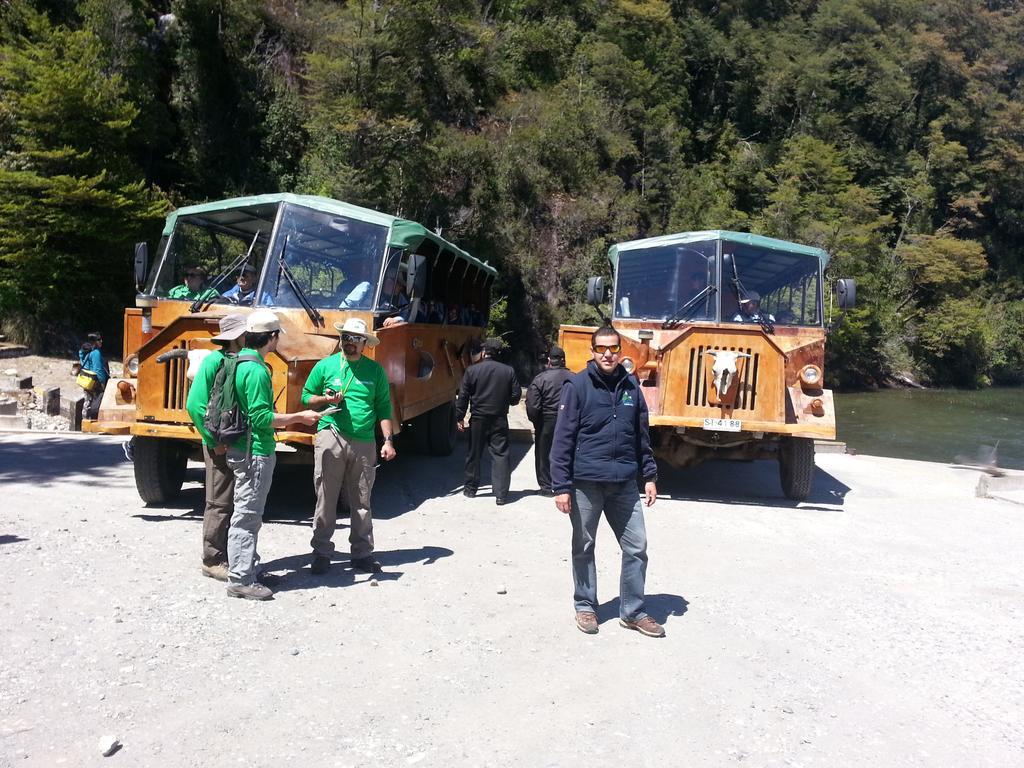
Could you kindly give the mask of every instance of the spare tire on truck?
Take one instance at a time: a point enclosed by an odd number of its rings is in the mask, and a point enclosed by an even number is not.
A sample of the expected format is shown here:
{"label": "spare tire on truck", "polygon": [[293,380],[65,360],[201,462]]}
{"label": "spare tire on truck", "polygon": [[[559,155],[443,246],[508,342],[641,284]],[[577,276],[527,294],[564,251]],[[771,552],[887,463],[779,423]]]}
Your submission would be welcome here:
{"label": "spare tire on truck", "polygon": [[147,504],[160,504],[172,501],[179,496],[184,480],[188,455],[188,446],[182,441],[174,439],[138,436],[134,437],[134,452],[133,459],[136,484],[141,498]]}

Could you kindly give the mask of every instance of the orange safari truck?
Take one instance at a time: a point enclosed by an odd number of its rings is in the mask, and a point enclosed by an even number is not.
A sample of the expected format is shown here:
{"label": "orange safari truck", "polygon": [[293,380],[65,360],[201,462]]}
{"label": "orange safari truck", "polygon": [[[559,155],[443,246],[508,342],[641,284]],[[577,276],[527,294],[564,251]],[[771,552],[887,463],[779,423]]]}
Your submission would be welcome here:
{"label": "orange safari truck", "polygon": [[[622,338],[621,363],[638,377],[650,412],[651,438],[656,457],[671,466],[684,467],[709,459],[777,459],[783,493],[790,499],[803,500],[812,492],[815,438],[835,439],[836,426],[832,392],[823,388],[826,329],[824,321],[824,269],[830,257],[821,249],[755,235],[718,230],[680,233],[616,244],[608,251],[613,274],[611,321]],[[581,370],[589,359],[592,327],[561,326],[559,337],[570,369]],[[852,280],[838,280],[834,286],[840,310],[854,305],[855,286]],[[587,299],[598,307],[607,299],[603,278],[590,278]]]}
{"label": "orange safari truck", "polygon": [[[454,398],[469,360],[468,342],[483,337],[495,269],[417,223],[324,197],[271,194],[225,200],[180,208],[169,215],[150,268],[147,244],[136,245],[135,270],[140,293],[124,317],[124,377],[109,382],[96,420],[82,425],[87,432],[134,435],[134,465],[137,488],[145,503],[167,502],[180,492],[188,458],[201,458],[200,438],[185,409],[192,374],[218,332],[218,321],[224,314],[268,307],[279,315],[286,332],[269,362],[278,412],[299,410],[302,389],[313,364],[337,350],[338,333],[332,324],[354,317],[363,318],[380,338],[380,345],[365,351],[385,368],[390,383],[395,422],[405,449],[445,456],[453,450],[455,439]],[[311,430],[278,431],[280,459],[312,463]]]}

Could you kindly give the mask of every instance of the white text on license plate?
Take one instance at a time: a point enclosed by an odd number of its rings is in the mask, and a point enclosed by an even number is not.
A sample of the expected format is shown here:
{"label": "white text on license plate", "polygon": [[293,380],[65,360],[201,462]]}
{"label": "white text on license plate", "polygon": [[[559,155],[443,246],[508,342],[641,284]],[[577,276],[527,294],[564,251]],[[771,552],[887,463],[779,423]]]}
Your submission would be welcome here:
{"label": "white text on license plate", "polygon": [[703,421],[703,430],[737,432],[742,431],[742,424],[741,420],[734,419],[712,418],[705,418]]}

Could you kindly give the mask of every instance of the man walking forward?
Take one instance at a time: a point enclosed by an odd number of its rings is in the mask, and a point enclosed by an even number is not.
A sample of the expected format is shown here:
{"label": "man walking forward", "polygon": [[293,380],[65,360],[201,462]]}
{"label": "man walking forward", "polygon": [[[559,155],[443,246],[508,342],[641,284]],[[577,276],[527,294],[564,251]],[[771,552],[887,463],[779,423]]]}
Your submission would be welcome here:
{"label": "man walking forward", "polygon": [[205,467],[205,504],[203,520],[202,574],[221,581],[228,581],[227,552],[227,535],[231,515],[234,489],[234,476],[226,461],[226,446],[218,445],[203,424],[216,373],[227,353],[237,353],[241,346],[246,326],[245,316],[241,314],[229,314],[219,320],[219,334],[210,339],[221,348],[209,353],[202,361],[189,389],[186,408],[201,437]]}
{"label": "man walking forward", "polygon": [[278,317],[270,310],[256,310],[247,316],[243,348],[240,352],[234,383],[239,405],[248,422],[250,431],[227,449],[227,462],[234,475],[235,482],[232,513],[228,534],[228,595],[244,599],[265,600],[272,598],[272,591],[255,579],[257,543],[266,501],[271,486],[276,459],[275,454],[274,428],[296,424],[313,425],[320,419],[320,413],[310,410],[287,414],[276,414],[273,409],[273,393],[271,375],[263,359],[276,350],[282,330]]}
{"label": "man walking forward", "polygon": [[467,429],[464,421],[467,409],[471,409],[470,428],[470,441],[465,467],[464,496],[474,497],[479,486],[480,462],[484,444],[488,444],[492,460],[492,486],[497,506],[506,503],[510,482],[508,410],[510,406],[518,404],[521,398],[521,388],[512,367],[495,360],[500,351],[500,341],[488,340],[483,347],[483,357],[480,362],[470,366],[463,378],[456,405],[457,428],[461,433]]}
{"label": "man walking forward", "polygon": [[334,326],[340,333],[341,351],[322,360],[314,366],[303,389],[302,402],[313,409],[327,408],[320,421],[314,444],[314,485],[317,496],[311,544],[313,551],[312,572],[319,575],[328,572],[334,550],[333,538],[339,494],[344,490],[350,513],[350,540],[351,563],[355,569],[366,572],[379,572],[382,565],[373,557],[374,547],[371,505],[371,496],[375,478],[376,458],[375,425],[379,424],[384,440],[380,453],[381,459],[388,461],[394,458],[392,414],[389,385],[383,366],[362,354],[366,346],[376,346],[380,341],[360,318],[351,318]]}
{"label": "man walking forward", "polygon": [[592,336],[593,359],[584,371],[573,375],[563,388],[551,454],[552,485],[558,510],[569,515],[572,526],[572,564],[577,627],[586,634],[598,633],[596,569],[594,551],[597,527],[603,512],[620,545],[622,556],[620,583],[620,625],[651,637],[664,637],[664,628],[644,612],[644,593],[647,562],[647,542],[643,511],[636,485],[637,474],[641,472],[645,483],[644,496],[647,507],[655,503],[657,470],[649,440],[648,411],[638,381],[619,364],[621,344],[618,332],[607,326],[598,329]]}
{"label": "man walking forward", "polygon": [[526,391],[526,415],[533,424],[533,457],[541,496],[554,496],[551,486],[551,442],[555,435],[555,420],[558,416],[558,405],[562,398],[562,387],[572,374],[565,366],[565,351],[560,347],[552,347],[548,352],[547,368],[536,375]]}

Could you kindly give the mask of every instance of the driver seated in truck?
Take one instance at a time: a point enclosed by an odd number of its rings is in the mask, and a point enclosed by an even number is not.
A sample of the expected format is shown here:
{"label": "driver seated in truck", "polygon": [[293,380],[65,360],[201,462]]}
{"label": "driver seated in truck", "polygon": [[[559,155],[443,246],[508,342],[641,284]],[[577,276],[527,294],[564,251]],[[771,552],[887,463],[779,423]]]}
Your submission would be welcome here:
{"label": "driver seated in truck", "polygon": [[760,295],[754,291],[749,291],[739,302],[739,312],[732,318],[734,322],[760,323],[765,321],[775,323],[775,317],[769,313],[761,313],[760,306]]}
{"label": "driver seated in truck", "polygon": [[173,299],[181,299],[193,301],[199,299],[206,300],[219,298],[219,293],[212,288],[204,287],[208,274],[203,267],[197,265],[184,268],[184,283],[173,287],[169,290],[167,297]]}
{"label": "driver seated in truck", "polygon": [[[244,264],[238,273],[236,285],[224,292],[221,296],[240,306],[250,306],[255,302],[257,283],[257,270],[252,264]],[[265,306],[270,305],[274,302],[268,293],[264,292],[262,296],[261,304]]]}
{"label": "driver seated in truck", "polygon": [[412,303],[408,296],[405,274],[400,271],[397,278],[387,277],[384,280],[381,298],[382,304],[398,310],[396,314],[385,319],[382,327],[391,327],[411,322],[425,322],[425,317],[422,308],[418,308],[415,319],[410,317],[412,310]]}

